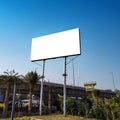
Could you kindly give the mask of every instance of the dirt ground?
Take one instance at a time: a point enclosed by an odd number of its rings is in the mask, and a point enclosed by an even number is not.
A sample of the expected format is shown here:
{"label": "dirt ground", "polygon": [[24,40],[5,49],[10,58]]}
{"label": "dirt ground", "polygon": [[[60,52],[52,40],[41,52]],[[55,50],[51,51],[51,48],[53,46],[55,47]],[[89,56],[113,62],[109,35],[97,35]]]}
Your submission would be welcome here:
{"label": "dirt ground", "polygon": [[45,116],[35,116],[31,117],[31,119],[29,120],[97,120],[95,119],[89,119],[77,116],[67,115],[65,118],[64,115],[47,115]]}

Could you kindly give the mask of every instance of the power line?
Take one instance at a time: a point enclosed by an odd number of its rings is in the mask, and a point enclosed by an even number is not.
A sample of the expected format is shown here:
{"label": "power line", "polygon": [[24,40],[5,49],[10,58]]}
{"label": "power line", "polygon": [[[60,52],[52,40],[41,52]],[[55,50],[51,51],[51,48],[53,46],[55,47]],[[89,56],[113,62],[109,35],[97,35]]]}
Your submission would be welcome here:
{"label": "power line", "polygon": [[76,56],[70,60],[66,65],[67,65],[72,62],[72,66],[73,76],[73,86],[75,86],[75,75],[74,64],[74,60],[79,56]]}
{"label": "power line", "polygon": [[71,59],[71,60],[66,63],[66,65],[67,65],[77,58],[79,56],[75,56],[75,57]]}
{"label": "power line", "polygon": [[42,65],[38,63],[34,62],[33,63],[42,67]]}

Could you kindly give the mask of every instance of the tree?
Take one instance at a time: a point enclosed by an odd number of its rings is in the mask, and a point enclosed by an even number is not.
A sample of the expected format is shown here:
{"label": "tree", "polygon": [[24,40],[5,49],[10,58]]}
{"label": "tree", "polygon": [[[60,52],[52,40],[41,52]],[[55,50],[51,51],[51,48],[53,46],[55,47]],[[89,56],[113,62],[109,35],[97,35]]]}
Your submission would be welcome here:
{"label": "tree", "polygon": [[54,89],[56,87],[48,82],[48,113],[51,114],[52,104],[52,92]]}
{"label": "tree", "polygon": [[[78,110],[79,112],[78,108],[79,110],[78,105],[78,101],[77,101],[73,98],[67,97],[66,102],[66,113],[69,114],[74,115],[78,115]],[[63,112],[63,96],[62,96],[58,94],[58,100],[60,107],[61,112]]]}
{"label": "tree", "polygon": [[40,77],[39,76],[36,71],[34,72],[35,71],[30,71],[32,72],[28,72],[25,76],[24,79],[27,83],[28,81],[29,87],[29,104],[28,108],[29,114],[31,113],[32,105],[32,98],[34,86],[38,81]]}
{"label": "tree", "polygon": [[15,72],[15,70],[10,71],[6,70],[8,71],[4,71],[4,75],[2,75],[0,76],[0,80],[2,80],[2,84],[6,85],[6,90],[4,103],[3,112],[3,117],[6,117],[7,116],[8,106],[10,93],[11,87],[14,83],[16,81],[20,81],[21,79],[19,74]]}
{"label": "tree", "polygon": [[99,98],[100,92],[99,90],[95,90],[95,88],[92,92],[92,94],[94,101],[96,104],[97,106],[99,102]]}
{"label": "tree", "polygon": [[112,119],[113,120],[118,119],[116,120],[120,119],[120,91],[116,90],[115,92],[115,96],[112,97],[108,99],[107,98],[104,100],[105,104],[105,110],[106,116],[108,119]]}

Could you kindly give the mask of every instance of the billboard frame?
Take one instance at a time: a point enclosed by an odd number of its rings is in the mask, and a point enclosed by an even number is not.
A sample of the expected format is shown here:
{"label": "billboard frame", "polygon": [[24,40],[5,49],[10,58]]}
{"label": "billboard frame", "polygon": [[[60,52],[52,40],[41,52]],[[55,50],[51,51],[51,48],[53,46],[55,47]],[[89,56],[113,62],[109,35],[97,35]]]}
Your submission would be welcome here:
{"label": "billboard frame", "polygon": [[[61,32],[56,33],[43,36],[34,38],[32,38],[31,51],[31,62],[38,61],[46,60],[51,59],[61,58],[71,56],[81,55],[81,43],[80,34],[80,30],[79,28],[75,28],[75,29],[68,30]],[[56,49],[57,47],[58,51],[57,49],[58,52],[54,53],[55,49],[51,50],[49,46],[51,46],[51,42],[47,39],[49,39],[50,36],[50,39],[53,38],[52,42],[56,42],[53,44],[58,44],[57,42],[61,43],[60,44],[56,46],[54,45],[53,47]],[[45,51],[48,51],[49,53],[46,54],[59,54],[61,55],[57,55],[53,56],[55,55],[48,56],[46,55],[48,57],[41,57],[39,53],[42,51],[45,54]],[[60,37],[64,39],[62,40],[63,39],[54,40],[55,37]],[[39,41],[40,41],[41,38],[41,41],[44,46],[44,48],[43,48]],[[62,41],[66,38],[63,37],[69,38],[69,40]],[[48,43],[48,45],[45,45],[45,39]],[[72,37],[76,37],[74,38],[72,40]],[[65,52],[63,53],[58,53],[60,52]],[[38,45],[38,44],[41,45],[40,47]],[[37,53],[37,58],[36,55],[35,54]],[[51,51],[53,52],[50,53],[50,51]],[[69,34],[70,36],[67,35]],[[71,45],[72,45],[72,47],[70,46]],[[35,47],[38,46],[37,48]],[[46,46],[46,50],[45,48]],[[39,54],[39,58],[38,56]],[[35,56],[36,58],[34,58]],[[70,35],[71,34],[73,35]],[[62,35],[64,36],[61,36]],[[39,49],[39,52],[38,50]],[[50,50],[47,50],[48,49]],[[70,43],[70,45],[69,44]]]}

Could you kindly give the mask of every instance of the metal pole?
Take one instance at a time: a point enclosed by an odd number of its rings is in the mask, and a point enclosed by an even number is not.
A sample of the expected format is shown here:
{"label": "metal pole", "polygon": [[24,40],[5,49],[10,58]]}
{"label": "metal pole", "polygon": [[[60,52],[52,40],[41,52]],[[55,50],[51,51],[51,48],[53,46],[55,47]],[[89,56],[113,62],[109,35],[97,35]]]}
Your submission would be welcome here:
{"label": "metal pole", "polygon": [[110,72],[112,76],[113,84],[113,88],[115,92],[115,85],[113,72]]}
{"label": "metal pole", "polygon": [[65,57],[64,64],[64,71],[63,78],[64,82],[63,95],[64,93],[63,97],[64,95],[63,102],[64,108],[63,106],[64,117],[66,117],[66,78],[67,74],[66,73],[66,61],[67,57]]}
{"label": "metal pole", "polygon": [[42,103],[43,91],[43,85],[44,77],[45,65],[45,60],[43,60],[43,69],[42,73],[43,71],[42,75],[41,79],[42,77],[41,83],[40,96],[40,102],[39,111],[40,117],[42,114]]}
{"label": "metal pole", "polygon": [[12,106],[11,115],[11,120],[13,120],[14,116],[14,108],[15,102],[16,90],[16,83],[14,79],[14,83],[13,96]]}
{"label": "metal pole", "polygon": [[73,75],[73,86],[75,86],[75,79],[74,68],[74,61],[72,59],[72,63]]}

